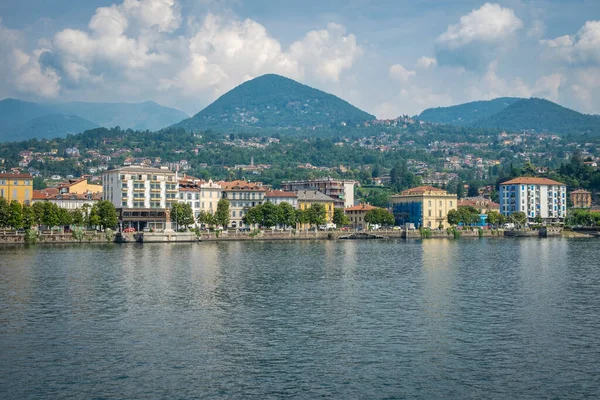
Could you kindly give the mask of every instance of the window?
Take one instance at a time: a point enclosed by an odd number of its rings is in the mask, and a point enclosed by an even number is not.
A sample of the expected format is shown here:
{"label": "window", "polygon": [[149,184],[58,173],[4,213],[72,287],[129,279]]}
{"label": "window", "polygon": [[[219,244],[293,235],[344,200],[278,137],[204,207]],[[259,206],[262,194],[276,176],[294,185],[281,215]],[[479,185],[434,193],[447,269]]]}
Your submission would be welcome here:
{"label": "window", "polygon": [[442,207],[442,201],[439,201],[439,206]]}
{"label": "window", "polygon": [[442,215],[442,210],[439,210],[439,216],[441,219]]}
{"label": "window", "polygon": [[450,208],[451,207],[453,207],[453,203],[451,200],[449,203]]}
{"label": "window", "polygon": [[428,207],[431,207],[432,204],[430,199],[428,202]]}
{"label": "window", "polygon": [[4,189],[0,189],[0,197],[5,197],[4,194]]}
{"label": "window", "polygon": [[236,217],[236,211],[232,211],[232,217]]}
{"label": "window", "polygon": [[432,214],[431,210],[428,210],[428,216],[431,217],[432,215]]}

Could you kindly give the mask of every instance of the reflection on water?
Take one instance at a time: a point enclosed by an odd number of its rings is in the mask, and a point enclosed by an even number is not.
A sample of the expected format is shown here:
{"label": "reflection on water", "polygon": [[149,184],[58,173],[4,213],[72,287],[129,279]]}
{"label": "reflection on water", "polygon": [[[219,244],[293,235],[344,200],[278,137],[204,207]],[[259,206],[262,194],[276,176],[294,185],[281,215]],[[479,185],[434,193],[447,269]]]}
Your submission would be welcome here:
{"label": "reflection on water", "polygon": [[323,397],[348,398],[567,398],[598,397],[597,363],[600,358],[600,265],[596,241],[556,239],[490,240],[459,240],[391,241],[324,241],[76,246],[0,247],[0,342],[2,346],[0,397],[9,398],[115,397],[119,398],[196,397],[216,398]]}

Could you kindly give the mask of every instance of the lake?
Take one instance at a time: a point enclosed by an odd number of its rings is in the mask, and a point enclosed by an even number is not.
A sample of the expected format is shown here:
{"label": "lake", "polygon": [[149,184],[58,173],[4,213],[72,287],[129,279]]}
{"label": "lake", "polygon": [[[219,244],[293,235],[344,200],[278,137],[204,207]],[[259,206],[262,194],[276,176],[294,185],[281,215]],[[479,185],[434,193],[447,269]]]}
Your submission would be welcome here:
{"label": "lake", "polygon": [[600,243],[595,239],[502,239],[248,242],[221,242],[190,244],[0,246],[0,397],[4,399],[54,398],[260,398],[364,398],[479,399],[600,398]]}

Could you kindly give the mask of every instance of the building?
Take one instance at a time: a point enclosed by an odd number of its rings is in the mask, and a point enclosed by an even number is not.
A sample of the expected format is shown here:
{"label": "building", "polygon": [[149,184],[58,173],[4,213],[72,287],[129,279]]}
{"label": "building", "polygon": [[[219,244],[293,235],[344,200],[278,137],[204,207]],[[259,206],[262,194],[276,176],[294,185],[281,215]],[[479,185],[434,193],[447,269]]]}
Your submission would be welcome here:
{"label": "building", "polygon": [[566,216],[566,185],[562,183],[545,178],[525,177],[519,177],[500,184],[499,196],[502,215],[508,216],[516,212],[524,212],[530,221],[540,216],[546,222],[563,220]]}
{"label": "building", "polygon": [[120,215],[120,221],[122,228],[132,227],[138,230],[149,228],[156,230],[161,230],[168,228],[166,224],[166,209],[170,209],[173,203],[177,201],[178,195],[178,183],[176,174],[171,170],[137,166],[128,166],[120,168],[102,172],[102,198],[113,203]]}
{"label": "building", "polygon": [[58,188],[48,188],[46,189],[33,191],[32,204],[39,202],[48,202],[56,204],[58,207],[71,210],[80,209],[86,205],[92,206],[103,198],[100,193],[91,194],[93,193],[80,194],[74,193],[61,193]]}
{"label": "building", "polygon": [[591,192],[587,191],[583,189],[579,189],[571,192],[570,194],[570,198],[573,208],[591,208],[592,202],[592,197]]}
{"label": "building", "polygon": [[334,199],[334,207],[339,208],[345,208],[354,206],[354,188],[357,182],[350,180],[341,180],[330,178],[326,178],[322,179],[318,179],[298,181],[286,181],[281,184],[281,189],[285,191],[291,191],[295,192],[302,191],[312,191],[316,190]]}
{"label": "building", "polygon": [[70,194],[89,194],[102,193],[103,188],[102,185],[94,184],[90,184],[87,179],[82,177],[78,179],[71,179],[66,182],[62,183],[57,186],[61,194],[69,193]]}
{"label": "building", "polygon": [[391,199],[393,212],[397,225],[403,226],[408,223],[412,223],[417,228],[423,227],[436,229],[440,227],[445,228],[449,226],[447,219],[447,215],[450,210],[457,210],[458,201],[456,194],[448,194],[446,190],[441,189],[429,186],[421,186],[406,190],[397,195],[393,195]]}
{"label": "building", "polygon": [[24,174],[0,173],[0,197],[5,198],[9,203],[14,200],[18,201],[22,205],[30,205],[32,200],[33,192],[33,177],[29,174]]}
{"label": "building", "polygon": [[500,205],[494,202],[489,199],[482,197],[472,197],[470,198],[465,198],[458,200],[458,208],[463,207],[472,207],[478,209],[481,214],[484,214],[493,211],[500,212]]}
{"label": "building", "polygon": [[368,211],[373,210],[378,208],[368,204],[362,204],[354,206],[344,209],[344,213],[348,216],[351,226],[358,229],[364,229],[367,225],[364,220],[365,217]]}
{"label": "building", "polygon": [[[333,216],[336,200],[316,190],[305,190],[296,192],[298,204],[298,209],[303,210],[307,209],[314,204],[321,204],[325,206],[326,212],[326,224],[331,224],[333,221]],[[306,224],[301,224],[298,229],[306,229],[310,227]]]}
{"label": "building", "polygon": [[298,208],[298,198],[296,192],[289,192],[278,190],[270,190],[265,193],[265,201],[270,202],[276,205],[278,205],[284,202],[290,204],[294,208]]}
{"label": "building", "polygon": [[248,182],[241,180],[237,180],[230,182],[217,182],[222,188],[222,197],[228,200],[230,205],[230,220],[229,227],[234,228],[244,228],[244,224],[242,220],[245,214],[249,208],[254,207],[263,203],[266,190],[261,184]]}
{"label": "building", "polygon": [[213,214],[216,210],[218,202],[222,196],[222,189],[220,185],[212,180],[206,181],[190,178],[179,181],[179,202],[190,204],[195,218],[197,218],[200,212],[203,211]]}

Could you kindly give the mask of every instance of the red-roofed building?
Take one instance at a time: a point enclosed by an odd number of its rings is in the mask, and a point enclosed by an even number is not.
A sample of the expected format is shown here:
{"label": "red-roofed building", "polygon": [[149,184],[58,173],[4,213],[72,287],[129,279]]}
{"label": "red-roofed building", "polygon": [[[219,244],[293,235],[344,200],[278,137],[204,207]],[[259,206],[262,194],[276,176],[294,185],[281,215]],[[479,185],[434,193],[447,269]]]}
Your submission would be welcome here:
{"label": "red-roofed building", "polygon": [[230,202],[230,218],[229,227],[234,228],[244,228],[243,218],[248,209],[263,203],[267,189],[258,183],[253,183],[242,180],[236,180],[230,182],[222,181],[217,183],[222,187],[222,197]]}
{"label": "red-roofed building", "polygon": [[591,192],[583,189],[578,189],[570,192],[570,197],[572,204],[574,208],[590,208],[592,204],[592,196]]}
{"label": "red-roofed building", "polygon": [[71,210],[81,208],[87,203],[90,207],[102,199],[102,194],[98,193],[94,194],[90,193],[83,194],[71,193],[60,193],[59,188],[46,188],[48,189],[34,190],[33,193],[32,204],[39,202],[48,202],[56,204],[58,207]]}
{"label": "red-roofed building", "polygon": [[458,208],[463,207],[467,207],[469,206],[478,209],[481,213],[485,213],[491,211],[495,211],[500,212],[500,205],[488,199],[481,197],[473,197],[471,198],[465,198],[458,200]]}
{"label": "red-roofed building", "polygon": [[358,228],[363,229],[367,224],[363,221],[368,211],[373,210],[379,208],[369,204],[365,204],[361,204],[344,209],[344,212],[348,217],[353,228]]}

